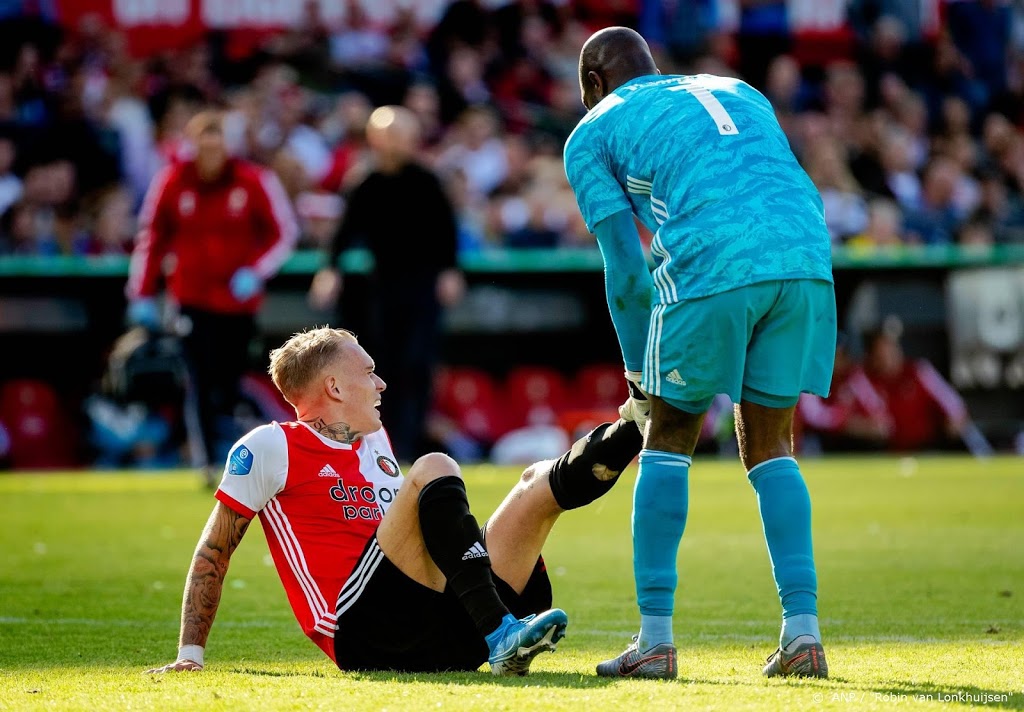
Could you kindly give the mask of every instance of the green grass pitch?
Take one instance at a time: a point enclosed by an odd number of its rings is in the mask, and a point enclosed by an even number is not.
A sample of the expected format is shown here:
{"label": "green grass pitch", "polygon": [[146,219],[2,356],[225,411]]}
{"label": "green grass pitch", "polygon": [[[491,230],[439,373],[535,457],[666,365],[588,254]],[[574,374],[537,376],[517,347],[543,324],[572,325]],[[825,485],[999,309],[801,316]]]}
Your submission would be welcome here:
{"label": "green grass pitch", "polygon": [[[486,673],[435,675],[347,674],[339,672],[299,631],[270,562],[262,532],[254,524],[234,558],[202,673],[147,677],[142,670],[171,661],[175,653],[183,575],[213,500],[193,475],[86,474],[0,477],[0,709],[201,709],[456,710],[888,709],[1024,708],[1024,459],[943,457],[901,460],[885,458],[808,461],[803,466],[813,497],[822,625],[833,678],[827,681],[764,680],[759,670],[776,645],[778,605],[752,492],[738,463],[700,460],[691,473],[691,514],[680,554],[681,585],[677,601],[676,632],[681,676],[676,682],[608,681],[594,677],[595,663],[620,651],[637,627],[632,578],[629,521],[632,470],[609,495],[586,510],[566,514],[556,526],[545,552],[558,604],[569,612],[570,628],[557,653],[539,657],[527,679],[494,679]],[[486,516],[518,477],[510,468],[475,467],[465,473],[477,516]]]}

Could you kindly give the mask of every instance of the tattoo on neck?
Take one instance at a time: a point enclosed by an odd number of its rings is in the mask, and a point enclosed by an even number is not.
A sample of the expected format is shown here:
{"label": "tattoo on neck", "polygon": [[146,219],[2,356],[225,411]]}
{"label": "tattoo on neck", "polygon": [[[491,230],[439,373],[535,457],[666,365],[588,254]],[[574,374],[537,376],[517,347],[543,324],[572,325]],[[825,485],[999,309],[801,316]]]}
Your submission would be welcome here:
{"label": "tattoo on neck", "polygon": [[351,426],[343,422],[338,422],[329,424],[325,422],[323,418],[317,418],[310,421],[303,421],[308,424],[324,437],[346,444],[351,444],[361,436],[360,432],[352,430]]}

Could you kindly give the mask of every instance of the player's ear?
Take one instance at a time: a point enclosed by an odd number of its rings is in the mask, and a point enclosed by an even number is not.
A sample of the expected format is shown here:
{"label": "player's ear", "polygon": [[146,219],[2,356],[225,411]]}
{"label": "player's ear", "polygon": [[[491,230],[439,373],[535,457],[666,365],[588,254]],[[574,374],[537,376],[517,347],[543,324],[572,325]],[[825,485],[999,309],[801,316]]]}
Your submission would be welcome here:
{"label": "player's ear", "polygon": [[333,375],[329,375],[324,380],[324,384],[325,390],[328,396],[337,400],[342,400],[342,392],[337,380]]}
{"label": "player's ear", "polygon": [[587,73],[588,79],[591,83],[594,96],[599,100],[605,96],[605,87],[604,80],[598,72],[592,70]]}

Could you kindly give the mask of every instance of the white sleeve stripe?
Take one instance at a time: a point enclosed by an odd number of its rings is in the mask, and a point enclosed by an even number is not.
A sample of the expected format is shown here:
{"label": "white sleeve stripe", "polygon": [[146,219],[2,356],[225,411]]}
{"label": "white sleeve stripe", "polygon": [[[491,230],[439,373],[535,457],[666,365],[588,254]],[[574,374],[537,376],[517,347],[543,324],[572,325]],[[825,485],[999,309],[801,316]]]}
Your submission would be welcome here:
{"label": "white sleeve stripe", "polygon": [[862,371],[856,371],[849,379],[848,384],[857,401],[867,410],[869,415],[876,417],[887,415],[886,403],[870,381]]}
{"label": "white sleeve stripe", "polygon": [[264,170],[260,174],[259,180],[270,204],[272,214],[278,229],[278,239],[274,244],[256,263],[254,267],[256,271],[264,280],[275,274],[297,243],[299,230],[292,210],[280,181],[269,171]]}
{"label": "white sleeve stripe", "polygon": [[839,427],[843,418],[843,412],[838,408],[830,407],[822,398],[812,395],[802,397],[799,402],[801,414],[806,424],[819,429],[830,429]]}
{"label": "white sleeve stripe", "polygon": [[267,505],[272,514],[278,516],[284,528],[283,530],[295,553],[295,561],[299,564],[301,575],[305,577],[305,582],[315,595],[320,617],[325,616],[330,612],[326,601],[309,570],[299,542],[293,531],[290,523],[279,502],[275,496]]}
{"label": "white sleeve stripe", "polygon": [[171,166],[167,166],[155,177],[146,195],[138,216],[138,223],[141,229],[136,237],[136,244],[131,257],[129,268],[129,279],[126,285],[126,295],[130,298],[138,295],[146,272],[152,238],[152,223],[156,209],[168,185],[173,170]]}
{"label": "white sleeve stripe", "polygon": [[960,418],[966,413],[966,408],[961,397],[943,378],[929,362],[923,361],[917,363],[917,374],[922,385],[943,410],[947,418]]}
{"label": "white sleeve stripe", "polygon": [[[279,504],[274,497],[264,510],[268,521],[289,565],[290,570],[298,583],[306,599],[315,621],[320,621],[326,612],[326,604],[321,604],[322,597],[314,585],[309,584],[311,577],[307,578],[298,562],[296,552],[292,550],[292,546],[297,544],[290,539],[284,523],[280,521]],[[301,557],[301,548],[298,552],[298,556]]]}

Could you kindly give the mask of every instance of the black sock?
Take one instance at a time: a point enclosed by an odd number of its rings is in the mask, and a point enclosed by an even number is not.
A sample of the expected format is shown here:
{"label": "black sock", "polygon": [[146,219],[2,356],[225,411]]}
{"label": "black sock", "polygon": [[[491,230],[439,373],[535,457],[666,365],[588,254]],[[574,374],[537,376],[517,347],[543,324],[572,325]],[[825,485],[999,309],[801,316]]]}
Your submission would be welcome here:
{"label": "black sock", "polygon": [[447,579],[448,584],[473,620],[482,636],[486,636],[495,630],[509,610],[500,599],[493,582],[490,559],[482,543],[478,523],[470,511],[464,483],[460,477],[446,476],[429,482],[421,491],[419,497],[419,514],[421,531],[428,553]]}
{"label": "black sock", "polygon": [[618,475],[639,453],[643,445],[643,437],[634,423],[619,420],[614,423],[606,423],[599,426],[575,443],[570,450],[555,462],[549,476],[549,482],[556,502],[565,510],[579,508],[594,501],[610,490],[618,480]]}

